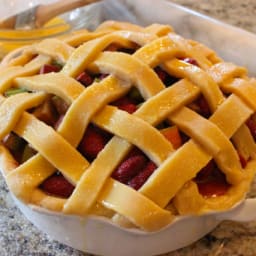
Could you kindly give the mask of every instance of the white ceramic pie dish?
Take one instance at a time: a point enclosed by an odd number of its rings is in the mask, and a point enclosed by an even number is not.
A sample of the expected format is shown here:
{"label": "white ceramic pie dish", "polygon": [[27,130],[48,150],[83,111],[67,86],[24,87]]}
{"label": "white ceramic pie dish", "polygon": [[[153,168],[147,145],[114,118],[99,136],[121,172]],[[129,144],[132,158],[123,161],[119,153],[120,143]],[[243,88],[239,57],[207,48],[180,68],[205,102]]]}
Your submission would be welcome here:
{"label": "white ceramic pie dish", "polygon": [[[190,244],[211,231],[223,220],[227,219],[239,221],[249,221],[255,218],[256,203],[256,199],[247,199],[241,204],[228,212],[218,213],[213,213],[198,217],[196,216],[191,216],[179,218],[167,227],[157,232],[149,233],[137,230],[127,230],[119,227],[104,218],[91,216],[84,218],[73,216],[69,216],[47,211],[38,207],[25,205],[16,199],[14,199],[18,207],[23,213],[34,225],[54,239],[60,242],[68,245],[76,249],[90,253],[101,255],[110,255],[114,256],[131,255],[154,255],[172,251]],[[187,15],[190,15],[183,10],[177,9],[177,13],[182,12]],[[135,4],[135,1],[124,1],[129,3],[130,5]],[[246,65],[250,68],[251,60],[248,60]],[[215,24],[216,28],[221,28],[221,25]],[[230,54],[229,59],[236,58]],[[145,1],[140,1],[139,5],[145,3]],[[234,33],[241,33],[238,31],[234,30]],[[170,6],[170,10],[176,7]],[[149,20],[155,20],[152,16]],[[161,5],[161,1],[158,1],[159,5]],[[201,21],[205,19],[203,16]],[[209,19],[207,22],[211,22]]]}
{"label": "white ceramic pie dish", "polygon": [[211,213],[201,216],[192,216],[180,217],[168,226],[156,232],[146,232],[134,229],[124,229],[114,224],[109,220],[103,217],[88,216],[83,218],[81,217],[64,215],[44,210],[35,206],[27,206],[15,198],[16,204],[25,216],[36,226],[55,240],[82,251],[98,255],[115,256],[144,256],[156,255],[172,251],[186,246],[196,241],[211,231],[223,220],[246,221],[250,221],[256,219],[255,215],[256,207],[256,199],[246,199],[240,204],[229,211]]}

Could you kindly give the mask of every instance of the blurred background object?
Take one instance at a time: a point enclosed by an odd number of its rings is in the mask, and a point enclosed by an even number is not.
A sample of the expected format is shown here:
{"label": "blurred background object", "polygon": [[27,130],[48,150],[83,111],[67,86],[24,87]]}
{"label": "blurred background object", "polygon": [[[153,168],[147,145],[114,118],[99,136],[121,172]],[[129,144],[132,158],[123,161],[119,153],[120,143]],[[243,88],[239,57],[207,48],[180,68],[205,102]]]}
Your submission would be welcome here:
{"label": "blurred background object", "polygon": [[[34,9],[36,12],[37,21],[39,21],[39,28],[34,28],[32,19],[30,26],[29,22],[26,27],[26,20],[16,27],[15,22],[24,18],[22,15],[10,19],[12,24],[8,24],[7,28],[3,26],[5,28],[0,28],[0,60],[9,52],[15,49],[38,41],[48,37],[60,37],[73,30],[84,28],[85,24],[89,27],[100,14],[96,4],[89,4],[94,2],[98,2],[100,0],[63,0],[59,1],[53,0],[44,0],[46,1],[38,0],[29,1],[19,0],[0,0],[0,7],[1,5],[0,13],[1,21],[9,17],[32,8],[32,17],[33,19],[33,9],[40,4],[44,4],[37,9]],[[47,4],[51,4],[51,13],[47,12]],[[56,17],[53,17],[58,14],[61,14]],[[28,12],[28,18],[30,18]],[[81,6],[85,7],[79,8]]]}
{"label": "blurred background object", "polygon": [[37,5],[40,4],[46,4],[55,2],[58,0],[31,0],[27,1],[21,0],[0,0],[0,4],[1,8],[0,11],[0,15],[1,19],[4,19],[12,15],[14,15],[20,12]]}

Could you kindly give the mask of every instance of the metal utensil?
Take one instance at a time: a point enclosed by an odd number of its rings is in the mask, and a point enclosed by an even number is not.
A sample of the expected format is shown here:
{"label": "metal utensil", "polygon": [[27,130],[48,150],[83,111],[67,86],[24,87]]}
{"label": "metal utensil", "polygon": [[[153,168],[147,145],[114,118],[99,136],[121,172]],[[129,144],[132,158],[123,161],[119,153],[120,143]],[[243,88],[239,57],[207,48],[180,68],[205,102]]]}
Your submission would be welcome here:
{"label": "metal utensil", "polygon": [[5,29],[30,29],[42,27],[46,22],[60,14],[71,10],[77,8],[96,2],[101,0],[62,0],[51,4],[43,5],[39,5],[35,6],[15,15],[8,18],[0,22],[0,28]]}

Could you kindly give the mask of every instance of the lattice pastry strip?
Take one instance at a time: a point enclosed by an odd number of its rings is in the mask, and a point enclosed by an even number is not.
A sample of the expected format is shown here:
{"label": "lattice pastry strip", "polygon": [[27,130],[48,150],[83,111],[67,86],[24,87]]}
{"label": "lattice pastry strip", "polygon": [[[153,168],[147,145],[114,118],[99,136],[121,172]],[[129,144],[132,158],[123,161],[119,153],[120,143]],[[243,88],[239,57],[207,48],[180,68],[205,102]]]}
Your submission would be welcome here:
{"label": "lattice pastry strip", "polygon": [[[224,111],[218,111],[209,119],[217,124],[226,134],[229,137],[233,136],[232,138],[237,148],[247,159],[251,158],[255,159],[255,143],[250,135],[247,127],[243,124],[249,115],[253,113],[254,107],[251,103],[251,96],[254,90],[250,83],[248,88],[248,82],[245,76],[245,70],[228,63],[229,64],[220,63],[212,68],[209,72],[215,80],[219,82],[226,92],[234,92],[242,98],[240,99],[234,95],[232,95],[223,103],[221,107]],[[189,212],[197,211],[200,207],[202,212],[211,210],[217,207],[221,209],[226,209],[232,206],[236,201],[240,200],[244,197],[243,190],[248,190],[250,185],[251,180],[255,172],[255,162],[250,162],[243,174],[244,177],[237,186],[233,186],[228,192],[227,195],[221,197],[208,199],[206,203],[205,199],[196,190],[196,185],[191,182],[178,195],[175,199],[175,203],[180,210],[181,213],[185,214]],[[194,205],[189,204],[185,206],[181,202],[187,198],[192,192],[195,196]],[[235,86],[236,84],[244,86],[244,90],[238,90]],[[247,114],[241,110],[246,110],[247,107]],[[227,120],[226,113],[228,113],[229,118]],[[242,81],[240,77],[245,77]],[[222,121],[226,119],[227,123]],[[215,71],[219,69],[219,73]],[[248,94],[244,94],[246,90]]]}
{"label": "lattice pastry strip", "polygon": [[[99,100],[104,104],[105,100],[102,93],[105,91],[106,95],[111,98],[111,94],[119,96],[118,90],[118,86],[117,81],[113,78],[107,79],[102,82],[102,86],[100,87],[96,85],[96,90],[86,90],[77,82],[71,78],[65,77],[61,74],[50,74],[46,75],[40,75],[36,77],[27,79],[25,78],[21,78],[17,79],[17,84],[28,89],[34,90],[35,88],[39,89],[43,88],[49,93],[53,93],[64,98],[68,102],[73,102],[76,98],[77,100],[72,106],[69,110],[69,114],[67,114],[61,125],[59,129],[60,134],[65,138],[69,138],[72,145],[76,146],[80,141],[86,125],[91,116],[87,111],[88,118],[86,123],[83,113],[81,118],[79,118],[80,111],[75,111],[81,107],[87,107],[85,106],[81,106],[81,104],[87,105],[91,101],[84,101],[84,99],[89,98],[99,105],[95,108],[90,109],[91,112],[96,112],[98,107],[100,107]],[[72,119],[77,121],[80,120],[85,124],[77,125],[77,130],[75,131],[73,127],[71,131],[69,126],[72,124]],[[100,89],[101,95],[101,100],[96,93],[94,99],[92,93],[99,92]],[[58,81],[58,79],[62,80],[55,86],[52,86],[52,81]],[[126,88],[119,87],[121,93],[125,92]],[[79,129],[83,127],[84,127],[80,132]],[[65,82],[60,82],[63,80]],[[66,123],[66,118],[68,120]]]}
{"label": "lattice pastry strip", "polygon": [[50,62],[50,57],[46,56],[43,56],[39,55],[38,57],[33,60],[22,67],[18,66],[10,67],[8,67],[1,69],[0,74],[0,92],[3,93],[7,90],[12,86],[13,79],[17,77],[32,75],[37,73],[42,65],[46,64]]}
{"label": "lattice pastry strip", "polygon": [[[111,61],[111,58],[108,58],[108,62],[111,62],[111,64],[113,64],[113,60]],[[116,65],[122,66],[122,64],[120,62],[116,63]],[[99,63],[97,59],[96,62],[94,62],[98,64]],[[107,61],[105,60],[105,62],[102,63],[106,63]],[[89,184],[89,182],[86,183],[86,184]],[[71,60],[72,60],[72,57]],[[121,58],[118,58],[121,59]],[[136,69],[134,71],[135,71]],[[152,116],[152,114],[151,115]],[[73,195],[73,196],[75,196]],[[123,57],[123,56],[122,56]],[[114,63],[115,64],[115,63]],[[126,65],[127,66],[127,65]],[[132,67],[133,67],[133,66]],[[157,88],[157,87],[156,87]],[[150,112],[151,112],[151,111]],[[149,115],[148,116],[149,116]],[[89,171],[88,171],[89,172]],[[74,193],[75,194],[75,193]],[[74,203],[73,204],[74,204]]]}
{"label": "lattice pastry strip", "polygon": [[[245,123],[255,111],[255,104],[250,96],[255,94],[254,81],[248,78],[245,69],[224,62],[212,51],[196,42],[187,40],[175,34],[170,26],[154,24],[145,28],[130,24],[110,21],[103,24],[93,32],[81,31],[61,40],[49,39],[22,50],[19,56],[11,60],[12,54],[2,63],[0,89],[2,93],[13,87],[26,89],[30,93],[17,94],[9,98],[1,97],[0,114],[9,111],[10,115],[3,118],[2,123],[8,123],[8,126],[0,126],[0,133],[2,137],[13,131],[25,139],[38,153],[18,166],[7,150],[2,145],[0,159],[8,185],[17,197],[28,203],[37,204],[50,209],[70,214],[84,215],[96,212],[102,206],[109,210],[104,213],[121,225],[130,223],[145,230],[156,230],[170,223],[175,215],[167,209],[170,203],[175,206],[178,214],[198,213],[229,208],[244,197],[255,172],[255,143],[251,133]],[[141,149],[146,158],[157,166],[138,191],[110,177],[119,167],[134,148],[134,145]],[[229,186],[225,194],[214,197],[203,196],[197,183],[198,176],[213,158]],[[31,111],[53,95],[61,98],[68,106],[62,121],[56,129],[34,117]],[[77,147],[92,124],[114,135],[93,160],[86,159]],[[66,198],[50,195],[40,189],[42,183],[56,173],[56,168],[74,187],[73,192]],[[133,114],[125,112],[109,104],[129,94],[135,86],[143,102]],[[180,131],[191,138],[176,150],[157,127],[167,122],[169,125],[176,125]],[[84,87],[78,77],[84,71],[93,74],[110,74],[99,81],[94,81],[89,87]],[[42,66],[51,64],[53,59],[65,65],[59,73],[37,75]],[[195,103],[201,96],[207,101],[209,109],[209,117],[202,117],[197,111]],[[180,78],[170,86],[165,84],[163,75]],[[246,158],[246,167],[242,166],[240,155]],[[123,48],[134,51],[133,55],[119,50]]]}
{"label": "lattice pastry strip", "polygon": [[[21,79],[20,78],[20,80],[21,80]],[[28,82],[28,84],[29,84],[29,83]]]}
{"label": "lattice pastry strip", "polygon": [[[166,144],[169,145],[171,144]],[[22,80],[21,78],[20,80]],[[29,84],[28,82],[27,84]],[[24,79],[23,78],[23,80],[24,80]],[[38,83],[37,82],[37,84],[38,84]],[[161,144],[160,143],[160,145],[161,145]]]}

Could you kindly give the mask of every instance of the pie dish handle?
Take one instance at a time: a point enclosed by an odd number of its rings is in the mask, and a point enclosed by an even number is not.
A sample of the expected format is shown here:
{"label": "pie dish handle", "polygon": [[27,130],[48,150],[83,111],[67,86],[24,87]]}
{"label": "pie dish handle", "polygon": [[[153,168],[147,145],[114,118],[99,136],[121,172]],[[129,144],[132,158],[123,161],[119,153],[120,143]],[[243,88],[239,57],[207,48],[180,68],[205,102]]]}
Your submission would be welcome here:
{"label": "pie dish handle", "polygon": [[224,212],[221,213],[216,215],[217,220],[223,221],[225,220],[229,220],[241,222],[247,222],[256,220],[256,198],[250,198],[243,200],[243,201],[232,209],[232,210]]}

